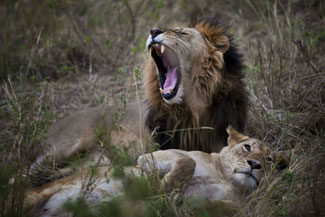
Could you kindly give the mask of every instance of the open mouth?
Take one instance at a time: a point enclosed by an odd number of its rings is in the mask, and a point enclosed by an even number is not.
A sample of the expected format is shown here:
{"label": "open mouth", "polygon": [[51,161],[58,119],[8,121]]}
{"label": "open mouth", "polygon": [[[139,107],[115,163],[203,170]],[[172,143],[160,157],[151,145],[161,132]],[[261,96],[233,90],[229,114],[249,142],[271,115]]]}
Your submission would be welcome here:
{"label": "open mouth", "polygon": [[163,98],[167,100],[171,99],[176,96],[179,87],[180,79],[180,73],[179,60],[175,54],[170,48],[165,45],[161,43],[154,43],[149,46],[149,49],[157,67],[159,73],[160,89],[161,94]]}

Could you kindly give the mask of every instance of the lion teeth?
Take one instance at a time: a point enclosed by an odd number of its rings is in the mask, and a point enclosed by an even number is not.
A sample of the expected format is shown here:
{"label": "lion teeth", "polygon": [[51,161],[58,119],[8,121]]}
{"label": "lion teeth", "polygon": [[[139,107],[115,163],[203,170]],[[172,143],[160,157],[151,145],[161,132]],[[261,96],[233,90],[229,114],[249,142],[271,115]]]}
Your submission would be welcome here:
{"label": "lion teeth", "polygon": [[161,53],[164,53],[165,49],[165,46],[163,45],[161,45]]}
{"label": "lion teeth", "polygon": [[173,91],[174,90],[170,88],[168,92],[161,88],[159,88],[159,89],[161,93],[162,94],[166,94],[167,93],[171,94]]}
{"label": "lion teeth", "polygon": [[159,56],[161,56],[161,52],[159,48],[159,45],[157,44],[153,44],[153,48],[156,50],[156,54]]}
{"label": "lion teeth", "polygon": [[161,88],[159,88],[161,93],[164,94],[167,92]]}

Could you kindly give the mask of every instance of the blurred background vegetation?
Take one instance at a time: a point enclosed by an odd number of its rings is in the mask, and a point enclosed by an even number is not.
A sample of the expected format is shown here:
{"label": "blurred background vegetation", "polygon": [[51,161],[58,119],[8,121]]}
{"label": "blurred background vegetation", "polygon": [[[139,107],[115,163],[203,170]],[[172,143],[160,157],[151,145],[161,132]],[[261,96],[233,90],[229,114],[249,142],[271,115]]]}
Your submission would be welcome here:
{"label": "blurred background vegetation", "polygon": [[[186,25],[194,16],[203,17],[216,16],[226,25],[244,56],[246,80],[251,96],[251,102],[248,129],[248,134],[270,142],[274,149],[286,151],[292,158],[291,166],[282,176],[275,178],[269,177],[250,198],[243,202],[244,215],[251,216],[325,216],[325,180],[324,176],[325,116],[325,0],[245,0],[241,1],[223,0],[100,0],[1,0],[0,5],[0,193],[0,216],[23,216],[23,197],[26,187],[31,186],[30,179],[23,175],[25,169],[40,151],[39,144],[51,123],[76,111],[103,103],[110,105],[117,105],[136,100],[135,90],[139,90],[138,97],[143,98],[141,68],[146,59],[145,42],[150,29],[157,26]],[[210,216],[216,215],[208,212],[175,212],[171,207],[171,197],[158,197],[153,216],[185,216],[189,215]],[[15,177],[15,181],[10,183],[11,177]]]}

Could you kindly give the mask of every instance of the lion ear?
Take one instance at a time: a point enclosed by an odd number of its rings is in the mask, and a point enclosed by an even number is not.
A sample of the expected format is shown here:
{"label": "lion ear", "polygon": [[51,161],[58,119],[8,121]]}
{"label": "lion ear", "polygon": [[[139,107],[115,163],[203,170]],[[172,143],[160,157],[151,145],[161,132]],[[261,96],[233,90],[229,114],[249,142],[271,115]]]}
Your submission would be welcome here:
{"label": "lion ear", "polygon": [[290,162],[290,159],[285,153],[281,152],[276,152],[275,154],[274,152],[274,157],[277,164],[276,168],[280,170],[282,170],[288,167]]}
{"label": "lion ear", "polygon": [[225,35],[225,31],[223,27],[218,26],[217,24],[213,24],[209,22],[205,21],[202,21],[195,25],[195,28],[204,35],[206,39],[216,47],[218,51],[224,53],[229,49],[230,43],[229,38]]}
{"label": "lion ear", "polygon": [[228,139],[228,146],[232,147],[233,146],[236,144],[240,143],[249,139],[249,137],[245,136],[242,134],[238,132],[237,132],[230,124],[226,130],[229,136]]}

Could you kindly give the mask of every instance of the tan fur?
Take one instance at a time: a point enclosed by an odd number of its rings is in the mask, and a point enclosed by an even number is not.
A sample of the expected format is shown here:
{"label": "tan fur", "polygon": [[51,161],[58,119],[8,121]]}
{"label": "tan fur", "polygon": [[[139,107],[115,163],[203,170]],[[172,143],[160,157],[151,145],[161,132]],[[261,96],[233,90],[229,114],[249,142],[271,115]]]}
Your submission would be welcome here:
{"label": "tan fur", "polygon": [[[228,131],[231,143],[222,150],[220,154],[216,153],[209,154],[198,151],[192,151],[188,152],[174,149],[153,152],[153,153],[140,156],[137,162],[137,166],[125,168],[125,174],[139,175],[143,172],[148,175],[157,170],[163,176],[162,183],[165,191],[169,192],[177,188],[180,188],[186,198],[197,199],[215,203],[223,200],[236,202],[242,199],[261,182],[266,173],[269,172],[271,167],[274,163],[279,162],[284,167],[288,166],[289,162],[289,158],[285,155],[281,153],[272,152],[265,143],[259,140],[245,136],[237,132],[229,126]],[[39,215],[50,216],[58,215],[64,211],[59,207],[68,199],[75,199],[82,196],[90,176],[88,169],[74,176],[59,180],[41,187],[29,190],[27,194],[26,202],[32,207],[39,205]],[[92,179],[95,184],[89,186],[92,190],[87,193],[86,199],[90,205],[94,205],[104,199],[108,199],[113,196],[123,193],[122,180],[113,177],[109,167],[102,167],[97,169]],[[249,166],[248,160],[259,162],[260,167],[255,169]],[[252,150],[248,151],[244,147],[249,145]]]}
{"label": "tan fur", "polygon": [[[207,107],[211,102],[213,95],[217,88],[221,89],[226,92],[230,88],[228,83],[224,84],[224,70],[223,72],[224,63],[221,50],[219,50],[211,43],[203,38],[199,33],[200,30],[205,31],[200,27],[196,33],[191,28],[183,28],[182,31],[186,32],[193,37],[189,40],[183,42],[184,49],[182,46],[179,50],[175,50],[175,52],[180,59],[180,62],[184,64],[190,64],[194,67],[189,71],[182,72],[182,76],[185,76],[183,83],[187,86],[184,101],[188,105],[191,112],[195,113]],[[147,63],[144,72],[148,98],[154,107],[159,108],[166,108],[172,115],[176,115],[183,110],[183,105],[179,105],[171,106],[162,99],[159,89],[158,78],[156,71],[157,71],[154,61],[151,58]],[[218,34],[214,37],[217,42],[221,38],[223,41],[224,33],[222,29],[217,29],[214,31]],[[171,41],[171,48],[174,44],[175,36],[166,32],[164,38]],[[204,51],[197,54],[193,53],[195,50]]]}
{"label": "tan fur", "polygon": [[[98,153],[102,152],[99,143],[100,138],[96,134],[97,130],[104,128],[104,136],[111,137],[105,142],[108,144],[102,144],[107,147],[116,146],[121,148],[125,147],[129,147],[129,154],[135,158],[146,150],[147,146],[150,142],[149,133],[147,129],[144,125],[146,115],[147,107],[144,101],[140,101],[127,104],[127,107],[121,111],[114,107],[109,107],[102,105],[79,112],[61,120],[51,126],[44,142],[45,146],[43,153],[37,158],[31,169],[32,173],[41,170],[45,161],[51,163],[51,165],[59,165],[65,163],[77,153],[87,151],[90,156],[94,156],[93,162],[88,162],[87,166],[92,164],[101,165],[109,165],[110,161],[106,156],[98,157]],[[117,114],[119,115],[117,119],[114,118]]]}

